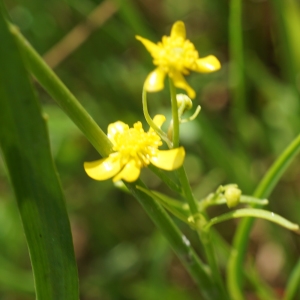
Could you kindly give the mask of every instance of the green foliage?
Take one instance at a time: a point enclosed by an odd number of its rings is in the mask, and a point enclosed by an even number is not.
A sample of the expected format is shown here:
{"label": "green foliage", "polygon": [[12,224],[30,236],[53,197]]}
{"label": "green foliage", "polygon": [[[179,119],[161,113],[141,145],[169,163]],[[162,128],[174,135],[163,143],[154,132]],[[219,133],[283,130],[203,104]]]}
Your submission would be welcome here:
{"label": "green foliage", "polygon": [[[34,276],[37,299],[79,299],[78,288],[77,270],[73,248],[70,226],[65,205],[65,201],[51,156],[46,125],[26,71],[16,42],[10,32],[3,15],[0,19],[0,38],[5,42],[1,48],[0,53],[1,84],[0,89],[1,108],[0,121],[0,134],[1,148],[17,201],[28,245]],[[24,279],[29,283],[27,274],[23,274]],[[24,290],[28,292],[30,286],[24,286]]]}
{"label": "green foliage", "polygon": [[[222,68],[219,72],[205,75],[191,74],[187,80],[198,94],[193,106],[201,105],[201,112],[195,121],[180,126],[180,141],[187,153],[185,166],[196,200],[202,199],[221,185],[235,182],[244,194],[251,195],[270,167],[299,134],[300,91],[299,84],[299,33],[300,7],[296,0],[248,1],[219,1],[139,0],[109,2],[117,9],[103,25],[95,29],[85,23],[88,14],[97,8],[98,1],[32,1],[5,0],[8,14],[32,46],[21,50],[27,67],[36,78],[30,83],[21,58],[4,22],[1,29],[0,67],[0,127],[3,162],[0,166],[0,299],[35,299],[30,259],[32,260],[34,277],[50,268],[52,280],[37,285],[46,293],[55,286],[61,288],[68,279],[72,294],[60,299],[76,299],[77,283],[69,226],[70,219],[79,275],[81,299],[199,299],[199,293],[186,271],[138,203],[132,196],[116,189],[112,182],[96,182],[87,177],[83,168],[83,162],[98,159],[99,155],[94,148],[106,156],[111,150],[109,142],[103,149],[97,138],[103,135],[96,123],[106,132],[107,124],[120,120],[130,124],[143,119],[141,98],[144,79],[153,68],[150,56],[134,38],[137,33],[155,42],[168,33],[175,20],[184,20],[190,38],[202,56],[213,54],[221,60]],[[265,300],[280,298],[286,288],[285,300],[299,298],[299,237],[272,223],[258,221],[249,236],[251,222],[240,227],[233,220],[214,226],[219,234],[212,237],[222,278],[229,278],[234,286],[231,291],[239,299],[254,297]],[[269,203],[265,208],[296,223],[300,222],[299,160],[296,146],[285,158],[286,164],[257,197],[268,197]],[[33,48],[46,57],[49,65],[54,65],[49,54],[71,30],[79,26],[84,29],[72,37],[75,41],[86,35],[83,43],[64,58],[64,47],[57,53],[55,71],[72,93],[68,91],[55,75],[45,76],[46,65],[35,65],[28,55]],[[169,96],[167,90],[156,94],[148,94],[149,115],[169,111]],[[169,194],[169,188],[146,168],[142,173],[142,179],[157,195]],[[201,258],[205,258],[205,249],[188,225],[176,220],[175,225],[179,227]],[[76,101],[76,97],[94,119],[93,135],[87,136],[92,128],[80,127],[83,109]],[[29,192],[45,195],[45,189],[50,193],[49,197],[31,197],[37,200],[31,210],[21,205]],[[35,263],[32,249],[37,249],[36,236],[43,231],[41,256],[45,264]],[[65,198],[61,192],[50,156],[45,118],[48,124],[52,153],[62,184]],[[242,255],[226,270],[232,239]],[[212,218],[228,212],[225,206],[207,206],[207,216]],[[64,96],[74,103],[72,114],[64,106]],[[150,211],[152,198],[139,199],[143,206]],[[175,212],[183,218],[188,218],[190,212],[181,207]],[[172,199],[183,200],[171,192],[171,198],[162,198],[170,208]],[[16,188],[17,207],[8,181]],[[5,140],[16,145],[17,152],[11,151]],[[171,188],[178,185],[175,177],[168,182]],[[19,208],[26,237],[22,235],[22,228],[18,215]],[[21,45],[20,36],[16,30],[13,34]],[[32,85],[36,88],[39,104],[32,90]],[[252,264],[259,270],[252,273]],[[161,206],[154,203],[154,207],[159,211]],[[56,90],[56,84],[60,84],[61,90]],[[251,270],[245,277],[244,270]],[[173,237],[178,242],[176,233]]]}

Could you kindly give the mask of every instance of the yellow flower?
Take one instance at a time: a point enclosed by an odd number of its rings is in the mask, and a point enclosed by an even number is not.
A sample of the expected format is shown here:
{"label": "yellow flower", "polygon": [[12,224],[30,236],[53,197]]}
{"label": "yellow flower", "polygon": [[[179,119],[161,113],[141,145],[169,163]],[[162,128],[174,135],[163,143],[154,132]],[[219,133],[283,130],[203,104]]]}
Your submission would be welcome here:
{"label": "yellow flower", "polygon": [[[144,132],[141,122],[134,123],[133,129],[128,127],[130,126],[120,121],[108,125],[108,137],[112,143],[114,152],[107,157],[93,162],[85,162],[84,167],[87,174],[92,178],[96,180],[105,180],[113,177],[113,181],[124,180],[131,183],[139,178],[141,168],[146,166],[151,163],[157,167],[166,170],[173,170],[180,167],[183,163],[185,155],[185,151],[183,147],[169,150],[158,150],[158,147],[162,145],[161,139],[155,131],[151,127],[148,132]],[[164,115],[156,115],[153,120],[155,124],[159,127],[164,123],[165,119]]]}
{"label": "yellow flower", "polygon": [[163,36],[162,41],[156,44],[146,39],[136,35],[136,38],[143,43],[143,44],[153,57],[153,63],[158,67],[149,74],[145,82],[145,89],[149,92],[155,92],[163,89],[165,76],[168,74],[173,81],[176,87],[186,90],[191,99],[195,98],[195,92],[184,79],[183,75],[188,75],[192,71],[206,73],[218,70],[221,66],[219,61],[215,56],[210,55],[200,59],[198,52],[190,41],[186,39],[186,32],[184,23],[181,21],[176,21],[172,27],[171,34],[170,36]]}

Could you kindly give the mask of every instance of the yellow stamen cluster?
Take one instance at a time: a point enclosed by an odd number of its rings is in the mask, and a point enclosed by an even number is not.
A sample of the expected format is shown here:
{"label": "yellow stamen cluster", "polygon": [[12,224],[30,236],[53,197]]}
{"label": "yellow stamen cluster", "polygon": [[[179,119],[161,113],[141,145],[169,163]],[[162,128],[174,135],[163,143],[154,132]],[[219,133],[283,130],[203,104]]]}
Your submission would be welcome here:
{"label": "yellow stamen cluster", "polygon": [[161,43],[160,41],[158,44],[159,49],[160,47],[160,51],[154,53],[154,64],[161,67],[166,73],[171,73],[175,69],[184,74],[187,75],[191,72],[187,69],[195,69],[197,66],[197,60],[199,57],[198,51],[196,50],[194,46],[189,40],[185,40],[181,37],[174,37],[164,36]]}
{"label": "yellow stamen cluster", "polygon": [[153,131],[148,132],[144,132],[141,122],[135,123],[133,128],[126,129],[121,133],[116,133],[114,138],[115,144],[113,148],[114,151],[118,152],[121,158],[121,163],[124,164],[131,160],[135,160],[136,165],[141,168],[150,164],[150,157],[157,155],[158,147],[162,145],[162,142],[159,136]]}

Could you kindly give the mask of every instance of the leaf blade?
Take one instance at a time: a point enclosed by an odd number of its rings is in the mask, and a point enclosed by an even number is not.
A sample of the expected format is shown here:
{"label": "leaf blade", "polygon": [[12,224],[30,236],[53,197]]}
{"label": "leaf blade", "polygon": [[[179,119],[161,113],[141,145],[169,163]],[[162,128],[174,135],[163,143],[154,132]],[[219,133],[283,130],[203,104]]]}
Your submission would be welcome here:
{"label": "leaf blade", "polygon": [[0,38],[3,42],[0,48],[0,140],[2,153],[16,197],[29,249],[35,281],[37,299],[78,299],[78,279],[69,221],[64,198],[51,156],[47,130],[40,108],[30,83],[29,77],[25,68],[15,41],[9,30],[2,11],[0,9]]}

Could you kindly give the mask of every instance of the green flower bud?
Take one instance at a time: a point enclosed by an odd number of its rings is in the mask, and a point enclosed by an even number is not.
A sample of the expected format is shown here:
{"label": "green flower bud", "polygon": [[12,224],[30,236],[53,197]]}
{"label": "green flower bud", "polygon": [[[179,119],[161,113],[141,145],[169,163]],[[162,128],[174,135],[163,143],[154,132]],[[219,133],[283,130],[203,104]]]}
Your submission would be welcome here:
{"label": "green flower bud", "polygon": [[224,195],[226,199],[227,205],[230,208],[232,208],[238,205],[240,201],[240,197],[242,193],[240,189],[236,186],[232,185],[233,186],[228,186],[228,188],[226,188]]}
{"label": "green flower bud", "polygon": [[183,107],[183,111],[188,110],[190,110],[192,107],[193,106],[192,101],[187,95],[183,94],[177,94],[176,97],[178,108]]}

